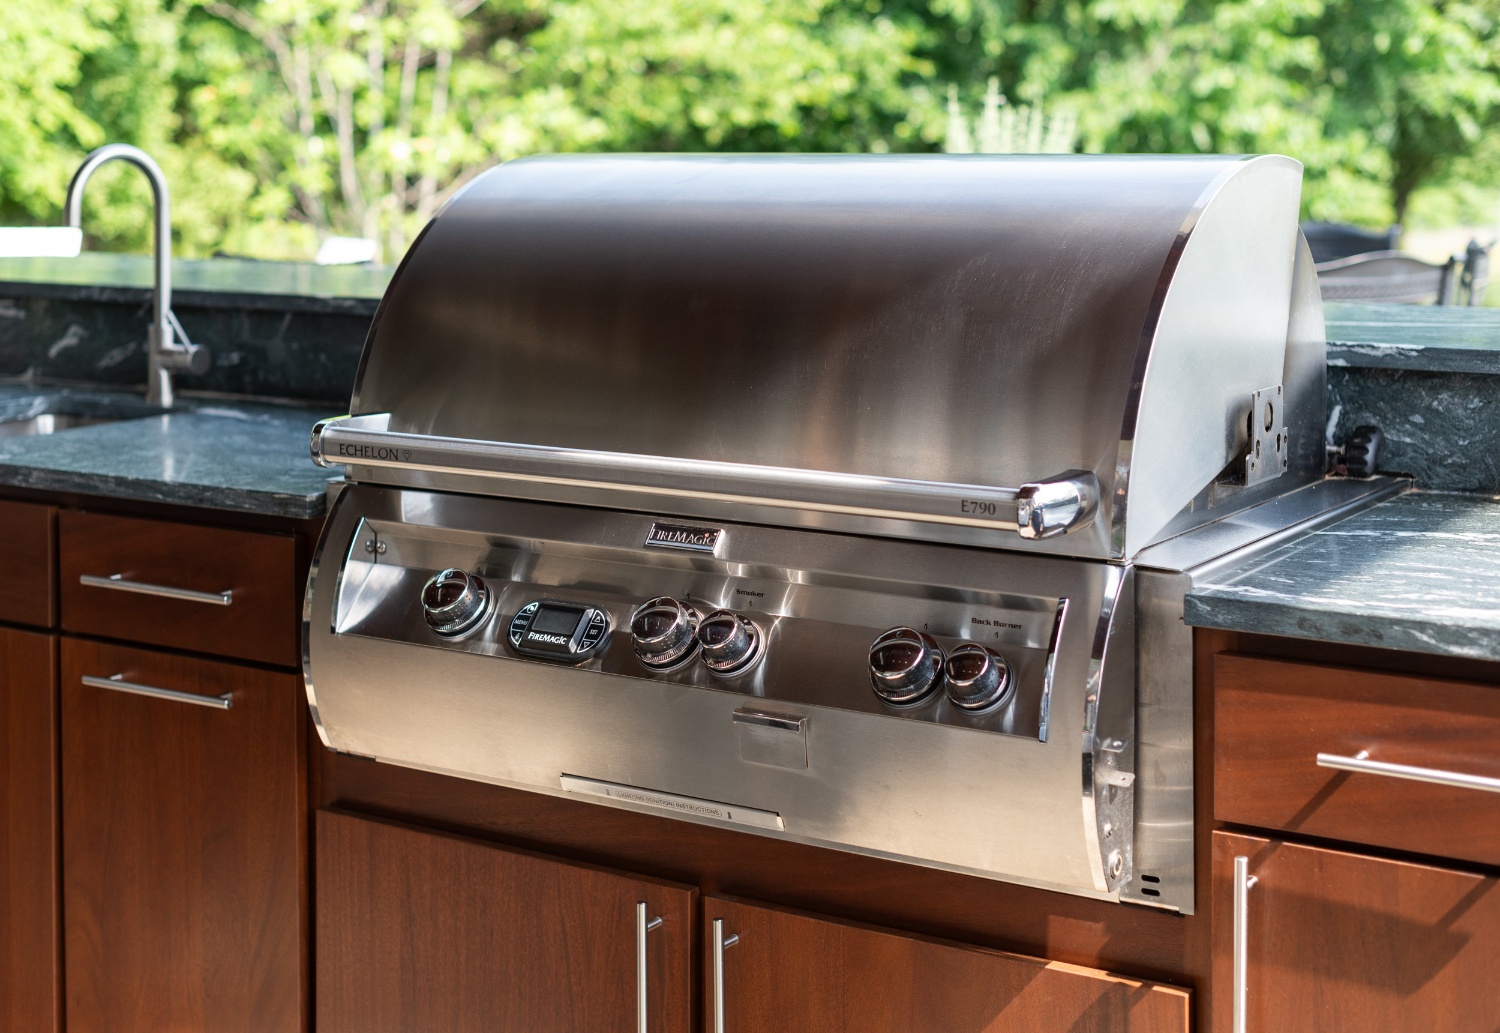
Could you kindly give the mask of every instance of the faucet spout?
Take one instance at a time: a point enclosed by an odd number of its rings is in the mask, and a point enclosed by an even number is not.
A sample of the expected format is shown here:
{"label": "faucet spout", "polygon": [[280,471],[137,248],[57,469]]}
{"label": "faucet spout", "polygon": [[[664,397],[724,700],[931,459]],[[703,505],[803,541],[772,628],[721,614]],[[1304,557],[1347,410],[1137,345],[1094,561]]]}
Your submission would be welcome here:
{"label": "faucet spout", "polygon": [[149,180],[154,198],[154,287],[152,320],[149,331],[147,402],[168,409],[174,404],[172,371],[205,372],[209,364],[208,349],[189,341],[171,309],[171,245],[169,192],[165,176],[155,161],[142,150],[126,144],[108,144],[91,152],[74,175],[67,192],[66,208],[69,227],[81,228],[83,188],[99,166],[114,160],[123,160],[140,169]]}

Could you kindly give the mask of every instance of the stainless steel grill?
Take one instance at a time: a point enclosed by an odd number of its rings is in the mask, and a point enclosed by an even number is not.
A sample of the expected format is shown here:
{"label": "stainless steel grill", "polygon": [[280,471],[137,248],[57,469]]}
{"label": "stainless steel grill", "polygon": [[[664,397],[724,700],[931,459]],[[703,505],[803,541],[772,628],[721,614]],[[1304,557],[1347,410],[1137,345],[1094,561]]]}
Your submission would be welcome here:
{"label": "stainless steel grill", "polygon": [[307,590],[306,669],[319,730],[330,747],[401,764],[1112,899],[1192,910],[1191,669],[1179,602],[1195,568],[1390,487],[1325,480],[1323,325],[1317,285],[1297,224],[1301,166],[1287,158],[692,157],[548,157],[508,163],[473,181],[426,228],[391,283],[367,343],[349,415],[314,429],[313,457],[347,469]]}

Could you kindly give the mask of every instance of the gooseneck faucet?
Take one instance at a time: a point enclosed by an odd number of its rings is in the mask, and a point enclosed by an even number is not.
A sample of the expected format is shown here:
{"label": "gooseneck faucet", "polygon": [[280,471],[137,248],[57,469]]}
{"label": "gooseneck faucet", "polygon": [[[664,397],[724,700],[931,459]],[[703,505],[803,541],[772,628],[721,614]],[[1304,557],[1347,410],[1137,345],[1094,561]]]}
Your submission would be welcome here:
{"label": "gooseneck faucet", "polygon": [[81,229],[83,188],[99,166],[114,160],[123,160],[139,168],[150,181],[154,199],[154,250],[155,278],[152,321],[148,333],[148,378],[146,399],[149,404],[171,409],[174,403],[172,372],[183,371],[198,374],[208,371],[210,357],[207,349],[190,341],[171,308],[171,244],[169,192],[165,176],[154,160],[142,150],[126,144],[107,144],[90,153],[73,177],[68,189],[66,203],[68,226]]}

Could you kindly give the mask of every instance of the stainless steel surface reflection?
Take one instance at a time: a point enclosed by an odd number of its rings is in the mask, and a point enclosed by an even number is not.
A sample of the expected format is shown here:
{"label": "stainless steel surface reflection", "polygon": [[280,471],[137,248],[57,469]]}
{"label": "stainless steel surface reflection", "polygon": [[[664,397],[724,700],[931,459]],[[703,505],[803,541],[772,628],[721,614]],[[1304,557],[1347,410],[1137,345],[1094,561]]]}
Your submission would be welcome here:
{"label": "stainless steel surface reflection", "polygon": [[[655,793],[777,813],[788,837],[1107,896],[1126,874],[1110,876],[1094,830],[1093,782],[1080,794],[1080,773],[1109,766],[1081,755],[1131,735],[1132,702],[1100,708],[1099,694],[1130,691],[1128,641],[1117,658],[1093,655],[1120,573],[1110,565],[897,542],[875,549],[847,536],[728,524],[717,556],[645,548],[653,516],[355,486],[345,490],[329,523],[308,598],[308,687],[324,741],[337,750],[549,792],[563,792],[562,775],[634,787],[637,801]],[[768,631],[764,657],[738,679],[717,678],[701,663],[659,674],[641,664],[626,636],[617,636],[602,654],[575,667],[520,657],[505,644],[505,627],[518,608],[539,597],[597,606],[623,627],[639,603],[663,595],[747,614]],[[1010,659],[1018,687],[1005,705],[987,713],[967,714],[939,692],[924,706],[899,710],[883,704],[871,688],[867,650],[880,632],[898,624],[924,628],[942,643],[984,642]],[[446,638],[429,629],[419,602],[423,584],[448,566],[477,572],[496,595],[493,616],[463,638]],[[805,724],[805,766],[766,762],[764,753],[745,759],[736,714],[748,708]],[[1118,663],[1124,678],[1103,679],[1102,667]],[[711,815],[681,812],[689,820],[716,821]],[[1059,622],[1060,597],[1068,598],[1067,619]]]}
{"label": "stainless steel surface reflection", "polygon": [[[926,156],[568,156],[511,161],[474,180],[428,227],[389,287],[366,348],[351,412],[390,415],[386,432],[519,449],[493,461],[496,473],[522,462],[523,482],[502,487],[426,456],[421,441],[361,439],[330,460],[349,463],[355,480],[720,518],[758,520],[1097,558],[1124,558],[1145,545],[1236,457],[1252,392],[1281,383],[1291,304],[1301,166],[1283,157]],[[974,488],[972,498],[937,491],[944,509],[882,512],[858,499],[849,510],[807,508],[750,468]],[[1044,537],[1058,518],[1031,521],[1034,540],[1013,534],[1018,488],[1074,470],[1096,477],[1100,499],[1072,510],[1087,519],[1081,530]],[[571,462],[548,465],[537,449],[638,459],[626,478]],[[731,498],[709,470],[747,468]]]}
{"label": "stainless steel surface reflection", "polygon": [[[1324,480],[1324,347],[1320,292],[1297,223],[1301,166],[1284,157],[586,156],[513,161],[476,179],[430,224],[390,285],[367,343],[350,414],[313,430],[313,456],[348,473],[314,561],[305,604],[305,666],[316,728],[331,748],[403,765],[1073,893],[1191,912],[1200,894],[1194,869],[1192,631],[1182,623],[1182,598],[1200,572],[1404,486]],[[482,580],[491,594],[482,620],[444,637],[423,616],[421,587],[450,567]],[[1277,399],[1271,421],[1249,419]]]}

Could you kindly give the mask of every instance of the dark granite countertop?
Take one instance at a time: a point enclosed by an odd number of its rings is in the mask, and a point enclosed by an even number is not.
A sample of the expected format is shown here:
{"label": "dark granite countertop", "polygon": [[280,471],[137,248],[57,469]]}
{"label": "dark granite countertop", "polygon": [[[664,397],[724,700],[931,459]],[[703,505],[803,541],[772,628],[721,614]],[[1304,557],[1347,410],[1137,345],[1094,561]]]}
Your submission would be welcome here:
{"label": "dark granite countertop", "polygon": [[1325,304],[1329,365],[1348,367],[1417,370],[1438,372],[1500,374],[1500,309],[1460,307],[1338,303]]}
{"label": "dark granite countertop", "polygon": [[1215,573],[1188,594],[1185,618],[1190,625],[1480,659],[1500,660],[1500,500],[1481,496],[1414,492],[1375,506],[1276,549],[1244,565]]}
{"label": "dark granite countertop", "polygon": [[[302,519],[320,516],[325,511],[327,482],[334,472],[313,465],[308,452],[309,433],[316,420],[332,414],[324,409],[233,400],[184,398],[170,414],[147,408],[138,394],[44,388],[23,384],[0,384],[0,485],[204,507]],[[106,419],[110,421],[34,436],[4,437],[6,422],[46,413],[89,420]]]}

